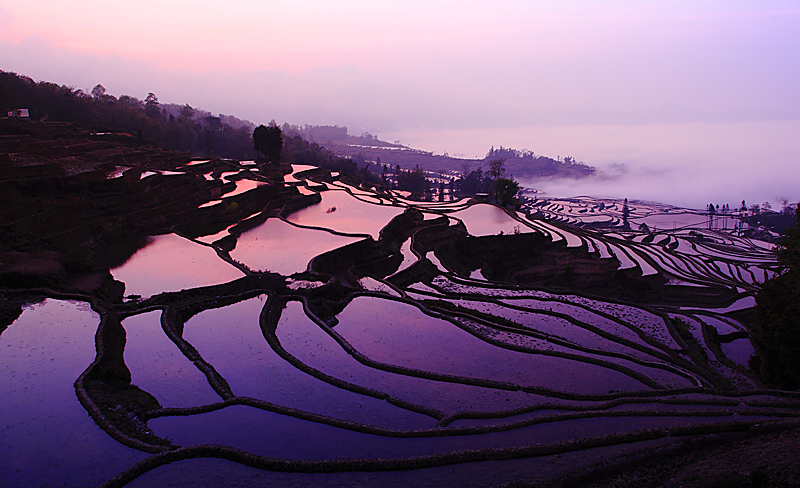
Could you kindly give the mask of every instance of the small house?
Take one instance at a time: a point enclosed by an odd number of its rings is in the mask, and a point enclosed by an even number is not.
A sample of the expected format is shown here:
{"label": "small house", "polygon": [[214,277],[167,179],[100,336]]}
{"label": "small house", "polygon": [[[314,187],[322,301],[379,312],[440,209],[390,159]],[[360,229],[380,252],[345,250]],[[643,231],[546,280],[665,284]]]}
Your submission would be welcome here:
{"label": "small house", "polygon": [[26,107],[21,109],[11,110],[8,111],[8,117],[11,118],[30,118],[29,111]]}

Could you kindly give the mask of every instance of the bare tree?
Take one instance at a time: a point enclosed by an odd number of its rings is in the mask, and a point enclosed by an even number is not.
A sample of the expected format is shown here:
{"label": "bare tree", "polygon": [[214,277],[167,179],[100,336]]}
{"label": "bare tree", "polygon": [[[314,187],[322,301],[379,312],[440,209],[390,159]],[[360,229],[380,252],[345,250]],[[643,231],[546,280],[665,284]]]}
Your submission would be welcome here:
{"label": "bare tree", "polygon": [[468,161],[464,161],[460,166],[463,180],[467,177],[471,168],[471,163]]}
{"label": "bare tree", "polygon": [[496,180],[502,176],[505,171],[504,165],[505,159],[495,159],[489,162],[489,174],[492,179]]}
{"label": "bare tree", "polygon": [[498,201],[498,182],[500,178],[501,178],[505,171],[504,164],[505,159],[494,159],[489,162],[489,175],[494,181],[493,186],[494,184],[495,203],[499,202]]}

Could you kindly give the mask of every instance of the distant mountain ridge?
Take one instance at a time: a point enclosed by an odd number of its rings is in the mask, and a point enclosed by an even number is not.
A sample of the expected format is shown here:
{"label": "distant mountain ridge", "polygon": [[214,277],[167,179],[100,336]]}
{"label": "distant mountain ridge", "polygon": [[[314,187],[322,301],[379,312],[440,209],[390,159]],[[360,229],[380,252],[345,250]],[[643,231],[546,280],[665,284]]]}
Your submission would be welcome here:
{"label": "distant mountain ridge", "polygon": [[437,156],[432,152],[412,148],[397,142],[392,143],[380,140],[377,136],[367,133],[357,136],[348,134],[345,126],[292,126],[285,123],[282,129],[286,135],[299,135],[310,142],[314,142],[332,151],[338,156],[352,159],[358,163],[372,162],[392,167],[399,166],[404,169],[412,169],[417,166],[432,172],[463,174],[482,166],[488,170],[488,162],[495,159],[504,159],[507,174],[519,178],[580,178],[595,174],[596,169],[569,156],[556,159],[546,156],[536,154],[532,151],[500,147],[499,149],[491,148],[483,159],[469,159],[453,157],[446,154]]}

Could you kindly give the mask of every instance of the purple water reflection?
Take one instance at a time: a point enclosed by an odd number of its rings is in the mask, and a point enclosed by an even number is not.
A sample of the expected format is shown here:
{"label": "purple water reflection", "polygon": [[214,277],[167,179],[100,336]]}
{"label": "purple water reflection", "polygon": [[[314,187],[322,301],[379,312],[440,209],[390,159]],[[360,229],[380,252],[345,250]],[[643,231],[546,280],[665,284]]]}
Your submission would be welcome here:
{"label": "purple water reflection", "polygon": [[236,247],[230,254],[232,258],[243,263],[253,270],[270,271],[289,276],[294,273],[305,271],[310,260],[315,256],[360,240],[362,238],[340,236],[321,230],[299,228],[277,218],[271,218],[259,226],[243,234],[238,238]]}
{"label": "purple water reflection", "polygon": [[380,231],[392,218],[403,212],[405,208],[386,205],[376,205],[359,201],[344,190],[331,190],[320,193],[322,199],[321,203],[300,210],[287,217],[290,221],[301,225],[328,228],[342,233],[363,234],[368,234],[377,239]]}
{"label": "purple water reflection", "polygon": [[168,291],[175,291],[229,282],[243,276],[242,272],[230,264],[222,261],[212,248],[195,243],[174,234],[168,234],[153,237],[151,242],[145,247],[139,250],[123,265],[111,270],[113,277],[126,284],[126,294],[134,294],[146,297]]}
{"label": "purple water reflection", "polygon": [[446,374],[511,382],[526,386],[538,386],[563,391],[587,393],[605,393],[611,391],[638,390],[645,387],[641,383],[616,371],[559,357],[536,355],[503,349],[484,342],[447,321],[427,316],[414,306],[395,301],[364,298],[355,298],[339,316],[340,323],[335,329],[359,351],[377,361]]}
{"label": "purple water reflection", "polygon": [[43,302],[28,306],[20,317],[0,335],[0,390],[4,395],[0,410],[0,484],[10,487],[98,485],[133,463],[145,458],[146,454],[121,445],[96,426],[76,397],[73,383],[95,358],[94,337],[100,317],[84,303],[48,299]]}

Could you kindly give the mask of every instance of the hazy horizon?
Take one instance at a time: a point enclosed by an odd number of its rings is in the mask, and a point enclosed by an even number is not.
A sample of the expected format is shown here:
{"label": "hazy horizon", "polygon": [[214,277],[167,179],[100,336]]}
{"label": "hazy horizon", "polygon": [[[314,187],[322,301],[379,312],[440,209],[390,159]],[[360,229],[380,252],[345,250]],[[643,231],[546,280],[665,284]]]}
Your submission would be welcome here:
{"label": "hazy horizon", "polygon": [[355,134],[365,131],[421,149],[470,157],[482,157],[492,145],[529,149],[551,157],[571,155],[610,174],[626,174],[615,185],[607,178],[594,194],[626,191],[621,197],[647,192],[649,199],[696,207],[708,202],[725,203],[800,200],[800,176],[792,168],[800,148],[796,135],[800,120],[800,99],[795,92],[800,75],[800,6],[790,1],[633,2],[618,0],[609,2],[465,1],[413,1],[389,4],[353,0],[333,3],[309,0],[278,4],[232,0],[227,3],[143,0],[133,8],[89,0],[68,3],[42,0],[0,6],[0,69],[89,91],[98,82],[116,97],[124,94],[143,99],[151,91],[164,103],[183,103],[261,123],[271,120],[293,124],[345,125]]}
{"label": "hazy horizon", "polygon": [[[483,157],[491,145],[535,150],[537,154],[555,157],[572,156],[598,169],[598,175],[577,180],[567,179],[519,179],[523,186],[544,190],[547,195],[566,197],[582,195],[624,198],[666,203],[700,210],[710,203],[739,207],[743,198],[749,205],[769,201],[775,209],[784,198],[796,203],[800,195],[795,158],[786,157],[800,152],[800,121],[766,121],[729,123],[697,122],[630,125],[568,125],[534,126],[510,129],[480,130],[410,131],[390,134],[415,147],[423,147],[440,154],[446,151],[452,157]],[[449,149],[459,144],[473,153],[459,154]]]}

